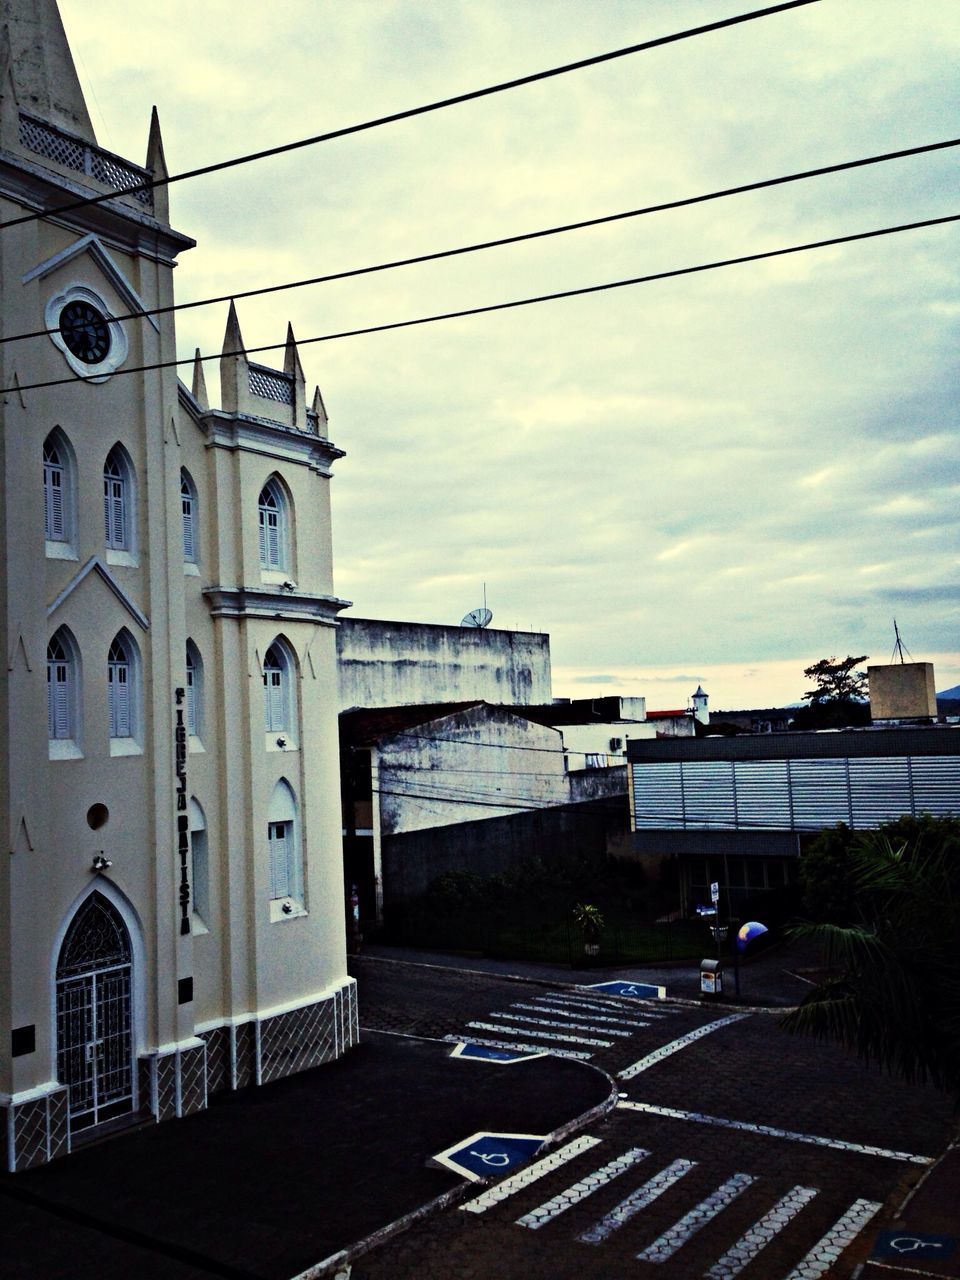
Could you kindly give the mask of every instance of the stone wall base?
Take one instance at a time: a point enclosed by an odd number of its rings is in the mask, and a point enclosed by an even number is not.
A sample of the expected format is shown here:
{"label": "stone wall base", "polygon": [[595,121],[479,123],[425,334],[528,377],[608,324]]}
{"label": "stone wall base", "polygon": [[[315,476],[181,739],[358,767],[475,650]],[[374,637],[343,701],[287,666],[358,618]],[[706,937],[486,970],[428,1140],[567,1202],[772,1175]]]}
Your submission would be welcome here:
{"label": "stone wall base", "polygon": [[[205,1110],[211,1093],[267,1083],[337,1059],[359,1041],[356,985],[351,980],[322,999],[273,1014],[253,1015],[246,1019],[205,1030],[188,1042],[142,1055],[138,1061],[139,1115],[150,1115],[158,1122]],[[5,1169],[12,1173],[32,1168],[71,1152],[67,1087],[55,1084],[12,1096],[0,1096],[0,1134],[5,1145]]]}

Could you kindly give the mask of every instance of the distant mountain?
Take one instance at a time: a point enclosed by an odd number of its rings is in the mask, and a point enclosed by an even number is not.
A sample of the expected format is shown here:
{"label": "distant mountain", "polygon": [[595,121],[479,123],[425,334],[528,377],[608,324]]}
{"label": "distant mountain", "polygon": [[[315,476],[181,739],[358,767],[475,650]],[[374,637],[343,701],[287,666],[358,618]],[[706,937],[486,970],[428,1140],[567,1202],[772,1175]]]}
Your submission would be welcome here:
{"label": "distant mountain", "polygon": [[937,700],[960,700],[960,684],[949,689],[936,693]]}

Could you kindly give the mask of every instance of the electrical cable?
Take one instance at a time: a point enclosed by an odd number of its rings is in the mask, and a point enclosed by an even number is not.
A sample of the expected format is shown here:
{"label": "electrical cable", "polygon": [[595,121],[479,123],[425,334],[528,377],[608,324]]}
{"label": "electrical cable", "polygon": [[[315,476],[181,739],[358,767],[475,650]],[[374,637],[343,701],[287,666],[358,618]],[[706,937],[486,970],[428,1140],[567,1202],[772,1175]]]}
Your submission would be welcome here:
{"label": "electrical cable", "polygon": [[[960,146],[960,137],[828,165],[615,213],[494,239],[341,271],[184,302],[112,315],[111,320],[121,321],[162,315],[334,282],[484,251],[695,205],[854,169]],[[60,330],[54,327],[0,337],[0,345],[50,335]]]}
{"label": "electrical cable", "polygon": [[[581,287],[509,301],[343,331],[297,340],[298,347],[348,338],[364,336],[515,309],[541,303],[591,295],[622,288],[701,273],[899,233],[959,222],[960,214],[951,215],[824,239],[817,241],[713,261],[600,284]],[[287,343],[283,342],[236,350],[119,368],[112,373],[111,377],[158,370],[231,357],[244,357],[285,349]],[[0,394],[10,394],[85,381],[81,376],[69,376],[30,383],[8,385],[0,389]]]}
{"label": "electrical cable", "polygon": [[0,222],[0,230],[152,189],[265,159],[469,102],[698,36],[815,3],[820,0],[786,0],[780,3],[639,43],[616,50],[456,95],[327,132],[161,178],[148,180],[120,189]]}

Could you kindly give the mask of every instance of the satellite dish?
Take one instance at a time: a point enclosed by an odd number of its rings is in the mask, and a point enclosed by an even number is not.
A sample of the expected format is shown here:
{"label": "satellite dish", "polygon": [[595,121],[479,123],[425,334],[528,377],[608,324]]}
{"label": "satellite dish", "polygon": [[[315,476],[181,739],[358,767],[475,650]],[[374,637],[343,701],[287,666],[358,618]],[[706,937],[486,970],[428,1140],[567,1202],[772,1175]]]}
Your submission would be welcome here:
{"label": "satellite dish", "polygon": [[460,624],[463,627],[482,629],[488,627],[492,619],[493,615],[491,610],[485,607],[481,607],[473,610],[463,617]]}

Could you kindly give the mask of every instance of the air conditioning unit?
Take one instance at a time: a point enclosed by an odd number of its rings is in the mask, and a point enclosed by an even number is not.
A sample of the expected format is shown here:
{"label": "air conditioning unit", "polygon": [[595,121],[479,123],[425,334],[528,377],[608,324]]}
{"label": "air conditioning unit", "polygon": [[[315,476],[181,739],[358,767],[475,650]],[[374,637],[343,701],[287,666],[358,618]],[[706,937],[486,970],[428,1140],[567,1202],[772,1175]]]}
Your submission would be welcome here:
{"label": "air conditioning unit", "polygon": [[611,751],[618,751],[622,750],[623,744],[623,739],[616,737],[610,739],[609,746]]}

